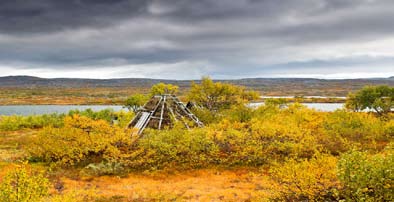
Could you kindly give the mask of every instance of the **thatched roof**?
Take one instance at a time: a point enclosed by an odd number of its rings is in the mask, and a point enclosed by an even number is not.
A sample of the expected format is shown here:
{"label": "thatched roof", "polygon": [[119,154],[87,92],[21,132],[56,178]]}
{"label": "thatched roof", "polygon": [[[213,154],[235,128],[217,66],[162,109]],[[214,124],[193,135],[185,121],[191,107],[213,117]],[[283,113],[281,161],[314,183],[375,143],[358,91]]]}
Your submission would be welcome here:
{"label": "thatched roof", "polygon": [[128,127],[138,129],[138,134],[141,134],[145,128],[159,129],[170,128],[175,124],[173,123],[179,121],[183,123],[186,128],[196,127],[202,127],[203,123],[174,95],[167,94],[165,95],[157,95],[152,97],[137,113],[133,120],[129,123]]}

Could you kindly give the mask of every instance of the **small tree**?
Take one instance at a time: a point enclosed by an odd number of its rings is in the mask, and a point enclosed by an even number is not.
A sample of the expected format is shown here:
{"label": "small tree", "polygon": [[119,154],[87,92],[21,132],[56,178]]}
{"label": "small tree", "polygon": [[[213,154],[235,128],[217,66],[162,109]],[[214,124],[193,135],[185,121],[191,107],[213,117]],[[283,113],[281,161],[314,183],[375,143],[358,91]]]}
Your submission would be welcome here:
{"label": "small tree", "polygon": [[140,94],[136,94],[127,98],[127,100],[125,102],[124,107],[128,109],[130,111],[136,112],[140,107],[144,105],[144,104],[147,100],[147,97],[144,95]]}
{"label": "small tree", "polygon": [[367,86],[362,89],[354,94],[350,94],[348,95],[345,107],[348,109],[355,111],[361,111],[367,109],[373,109],[377,114],[381,115],[385,114],[391,111],[394,106],[394,88],[390,88],[389,86]]}
{"label": "small tree", "polygon": [[252,91],[248,91],[243,87],[225,83],[218,82],[214,82],[208,77],[203,77],[200,85],[193,82],[191,89],[188,95],[189,100],[191,100],[204,107],[210,110],[229,109],[232,105],[244,103],[245,101],[249,101],[257,98],[259,93]]}
{"label": "small tree", "polygon": [[150,94],[152,96],[157,95],[170,94],[174,94],[178,92],[179,87],[175,85],[162,83],[158,83],[158,84],[153,85],[151,89]]}

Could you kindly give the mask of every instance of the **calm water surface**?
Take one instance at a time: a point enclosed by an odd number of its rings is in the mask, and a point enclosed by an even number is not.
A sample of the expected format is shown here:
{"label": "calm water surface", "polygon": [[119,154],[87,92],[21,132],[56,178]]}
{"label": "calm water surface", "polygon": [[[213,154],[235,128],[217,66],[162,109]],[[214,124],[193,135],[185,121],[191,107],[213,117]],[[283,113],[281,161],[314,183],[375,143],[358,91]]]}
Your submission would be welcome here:
{"label": "calm water surface", "polygon": [[[118,111],[122,110],[122,106],[118,105],[12,105],[10,106],[0,106],[0,115],[29,115],[40,114],[63,113],[67,113],[71,110],[76,110],[74,109],[82,110],[91,109],[95,111],[98,111],[109,108],[115,110],[113,111]],[[302,103],[307,107],[322,111],[334,111],[343,108],[344,103]],[[249,106],[254,107],[260,106],[265,103],[250,103]]]}
{"label": "calm water surface", "polygon": [[[302,98],[331,98],[342,99],[346,99],[346,97],[342,96],[302,96]],[[276,99],[279,98],[294,98],[297,96],[261,96],[259,97],[264,99],[271,98]]]}
{"label": "calm water surface", "polygon": [[71,110],[76,110],[74,109],[82,110],[91,109],[94,111],[98,111],[109,108],[115,110],[113,111],[118,111],[122,110],[122,106],[118,105],[11,105],[9,106],[0,106],[0,115],[28,115],[41,114],[62,113],[67,113]]}
{"label": "calm water surface", "polygon": [[[344,107],[344,103],[301,103],[309,108],[314,109],[319,111],[323,111],[327,112],[334,111],[338,109],[342,109]],[[258,102],[260,103],[250,103],[249,106],[253,107],[257,107],[263,105],[264,103],[262,102]]]}

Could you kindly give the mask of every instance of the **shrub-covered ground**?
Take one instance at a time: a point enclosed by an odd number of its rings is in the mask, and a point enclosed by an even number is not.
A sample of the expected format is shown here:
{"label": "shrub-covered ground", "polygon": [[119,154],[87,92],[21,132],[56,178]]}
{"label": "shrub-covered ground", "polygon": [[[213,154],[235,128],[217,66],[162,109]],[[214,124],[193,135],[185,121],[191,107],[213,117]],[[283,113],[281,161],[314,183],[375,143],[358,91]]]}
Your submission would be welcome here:
{"label": "shrub-covered ground", "polygon": [[[194,112],[205,122],[205,127],[188,130],[179,125],[172,129],[160,131],[146,130],[141,137],[131,136],[132,130],[125,129],[127,122],[133,117],[133,113],[105,111],[98,112],[86,111],[81,112],[75,111],[65,115],[50,115],[26,117],[1,117],[0,126],[0,166],[1,186],[0,201],[23,201],[24,197],[47,201],[165,201],[359,201],[392,201],[394,196],[394,120],[391,114],[381,117],[371,113],[350,112],[342,110],[331,112],[318,112],[296,104],[284,107],[274,102],[253,110],[240,104],[214,112],[199,109]],[[16,188],[31,190],[19,196]],[[117,116],[117,122],[111,121]]]}

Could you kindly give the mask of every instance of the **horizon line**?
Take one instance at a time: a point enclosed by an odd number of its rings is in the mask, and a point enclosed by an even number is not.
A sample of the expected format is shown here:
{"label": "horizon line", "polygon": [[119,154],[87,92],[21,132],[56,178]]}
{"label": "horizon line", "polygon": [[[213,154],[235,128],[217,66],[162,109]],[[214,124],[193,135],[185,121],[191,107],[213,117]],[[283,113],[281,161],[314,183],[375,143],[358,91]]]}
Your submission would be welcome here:
{"label": "horizon line", "polygon": [[253,77],[231,78],[215,78],[211,76],[207,75],[203,76],[198,79],[177,79],[163,78],[141,77],[122,77],[100,78],[95,78],[73,77],[43,77],[31,75],[6,75],[4,76],[0,76],[0,78],[15,77],[27,77],[45,79],[74,79],[95,80],[110,80],[131,79],[143,79],[154,80],[185,81],[201,80],[204,77],[208,77],[212,79],[213,80],[233,80],[254,79],[306,79],[327,80],[352,80],[373,79],[387,79],[394,78],[394,76],[380,77],[361,77],[347,78],[343,78],[337,77],[339,78],[334,78],[304,77],[300,76],[300,77],[293,76],[285,77],[287,76],[281,77],[277,76],[265,77]]}

